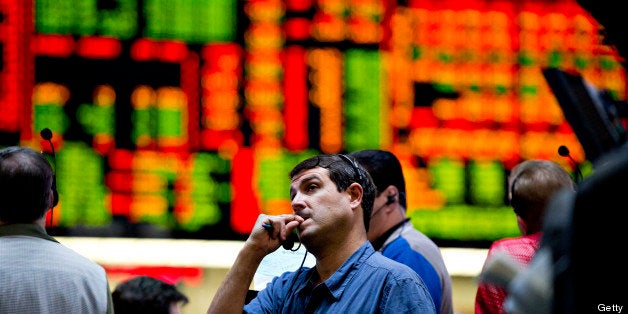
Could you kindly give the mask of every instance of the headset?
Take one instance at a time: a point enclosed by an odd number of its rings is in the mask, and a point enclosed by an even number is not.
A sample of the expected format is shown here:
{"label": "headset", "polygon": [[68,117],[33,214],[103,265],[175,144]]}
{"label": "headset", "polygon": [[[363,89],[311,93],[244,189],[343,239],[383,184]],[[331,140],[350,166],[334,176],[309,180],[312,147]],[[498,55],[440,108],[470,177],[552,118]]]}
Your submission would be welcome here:
{"label": "headset", "polygon": [[396,202],[396,198],[395,198],[397,194],[387,195],[387,201],[382,205],[378,208],[373,210],[371,214],[371,217],[373,217],[378,213],[384,208]]}
{"label": "headset", "polygon": [[[55,149],[52,140],[52,133],[49,128],[45,128],[40,131],[41,137],[49,143],[51,147],[51,154],[53,161],[53,181],[52,185],[53,197],[53,202],[52,206],[53,208],[58,204],[59,198],[56,182],[56,158]],[[50,216],[52,217],[52,211]],[[52,219],[51,220],[51,226],[52,224]]]}
{"label": "headset", "polygon": [[338,154],[339,157],[349,164],[350,164],[355,173],[356,173],[357,181],[360,184],[362,184],[363,178],[362,174],[359,169],[359,168],[353,159],[344,154]]}

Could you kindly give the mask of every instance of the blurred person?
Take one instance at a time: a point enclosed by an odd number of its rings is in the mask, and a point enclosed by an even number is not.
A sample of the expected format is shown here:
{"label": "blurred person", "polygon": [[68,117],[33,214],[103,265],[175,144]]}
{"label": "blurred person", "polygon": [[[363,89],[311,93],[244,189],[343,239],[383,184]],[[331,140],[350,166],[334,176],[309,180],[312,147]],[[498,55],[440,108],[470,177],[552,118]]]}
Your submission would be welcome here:
{"label": "blurred person", "polygon": [[[260,215],[243,247],[221,285],[214,296],[207,313],[323,313],[435,313],[435,307],[426,286],[418,275],[407,266],[387,258],[376,252],[366,237],[375,194],[375,187],[368,173],[353,160],[345,155],[320,155],[306,159],[295,166],[290,173],[290,199],[294,213],[276,216]],[[299,240],[316,259],[315,267],[303,267],[276,277],[245,306],[245,299],[255,272],[264,257],[276,250],[295,228]]]}
{"label": "blurred person", "polygon": [[0,150],[0,313],[99,313],[114,313],[107,276],[103,267],[61,244],[45,231],[46,214],[58,202],[53,170],[47,159],[41,154],[29,148],[12,146]]}
{"label": "blurred person", "polygon": [[[541,240],[543,221],[547,205],[557,192],[567,189],[575,191],[575,185],[569,173],[557,163],[545,160],[528,160],[520,163],[513,168],[508,178],[508,197],[516,217],[521,236],[496,240],[490,247],[482,271],[486,271],[487,265],[500,256],[509,256],[522,267],[527,266],[530,262],[539,248]],[[505,313],[504,304],[507,294],[506,288],[481,280],[478,284],[475,301],[475,314],[490,313]]]}
{"label": "blurred person", "polygon": [[452,283],[439,248],[433,241],[414,227],[406,215],[407,202],[405,180],[401,164],[397,157],[392,152],[381,150],[362,150],[348,154],[355,159],[368,171],[377,189],[369,230],[367,236],[374,248],[385,256],[409,266],[416,271],[426,284],[435,304],[438,313],[453,313],[452,294]]}
{"label": "blurred person", "polygon": [[181,314],[181,308],[189,302],[187,296],[178,290],[176,286],[156,278],[148,276],[136,276],[117,285],[112,294],[113,303],[116,314]]}

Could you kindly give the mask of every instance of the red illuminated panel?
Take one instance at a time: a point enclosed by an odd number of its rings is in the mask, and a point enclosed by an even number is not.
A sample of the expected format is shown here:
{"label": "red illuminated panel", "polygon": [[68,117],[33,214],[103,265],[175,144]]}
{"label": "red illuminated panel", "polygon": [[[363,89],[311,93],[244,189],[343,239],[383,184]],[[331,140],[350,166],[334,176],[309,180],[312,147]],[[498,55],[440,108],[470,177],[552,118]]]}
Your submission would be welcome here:
{"label": "red illuminated panel", "polygon": [[241,148],[234,157],[232,169],[232,181],[234,194],[231,204],[231,211],[230,220],[232,228],[237,232],[245,234],[250,232],[259,214],[261,213],[258,198],[253,188],[255,180],[255,163],[253,150],[246,148]]}
{"label": "red illuminated panel", "polygon": [[31,46],[35,55],[43,56],[58,57],[67,57],[71,56],[75,48],[75,44],[74,40],[71,36],[67,35],[53,35],[39,34],[34,36]]}
{"label": "red illuminated panel", "polygon": [[284,23],[284,28],[287,39],[294,40],[304,40],[309,38],[311,24],[309,19],[303,18],[291,18]]}
{"label": "red illuminated panel", "polygon": [[241,124],[241,118],[239,113],[240,101],[239,88],[241,84],[242,63],[241,48],[234,44],[210,44],[203,48],[201,57],[204,59],[201,77],[201,87],[202,91],[201,102],[201,115],[202,137],[201,142],[204,148],[219,149],[223,144],[241,145],[243,137],[239,128]]}
{"label": "red illuminated panel", "polygon": [[190,52],[181,64],[181,89],[186,97],[188,105],[188,113],[187,117],[188,121],[187,127],[188,131],[188,149],[193,149],[198,147],[200,134],[199,125],[200,108],[198,96],[200,92],[198,84],[200,80],[199,67],[200,69],[200,62],[198,54]]}
{"label": "red illuminated panel", "polygon": [[132,44],[131,51],[131,57],[135,60],[141,61],[145,61],[150,60],[154,58],[155,42],[149,39],[139,39]]}
{"label": "red illuminated panel", "polygon": [[120,41],[114,38],[100,37],[83,37],[78,40],[77,45],[77,54],[83,57],[87,58],[110,59],[114,59],[119,57],[121,50],[121,45]]}
{"label": "red illuminated panel", "polygon": [[193,286],[198,286],[203,279],[203,272],[202,268],[196,267],[177,267],[155,266],[110,266],[104,265],[108,277],[115,278],[121,282],[139,276],[147,276],[159,279],[173,285],[183,282],[188,285]]}
{"label": "red illuminated panel", "polygon": [[285,0],[286,9],[290,11],[294,11],[299,12],[305,11],[312,7],[313,1],[314,0]]}
{"label": "red illuminated panel", "polygon": [[33,59],[29,45],[32,37],[33,25],[31,18],[32,14],[32,1],[12,1],[0,0],[0,131],[15,132],[21,131],[21,137],[28,140],[31,136],[30,126],[31,108],[22,104],[29,104],[33,85],[34,70]]}
{"label": "red illuminated panel", "polygon": [[131,51],[131,56],[134,60],[141,61],[156,60],[166,62],[182,62],[187,57],[188,51],[186,44],[182,42],[170,41],[156,41],[148,39],[139,39],[132,44]]}
{"label": "red illuminated panel", "polygon": [[308,93],[307,86],[307,70],[305,60],[305,48],[293,46],[286,49],[285,52],[284,95],[285,99],[284,109],[285,137],[284,135],[285,144],[287,149],[297,151],[306,149],[308,146],[308,118],[307,111],[308,101],[307,97]]}
{"label": "red illuminated panel", "polygon": [[133,201],[132,195],[128,194],[123,194],[115,192],[112,192],[109,197],[110,197],[110,203],[109,207],[111,211],[111,216],[119,216],[130,217],[131,209]]}
{"label": "red illuminated panel", "polygon": [[182,42],[177,42],[167,41],[161,43],[160,56],[159,60],[166,62],[182,62],[186,57],[188,52],[186,44]]}
{"label": "red illuminated panel", "polygon": [[105,175],[105,184],[111,192],[109,196],[109,206],[112,215],[116,215],[129,217],[133,200],[131,192],[133,188],[133,180],[132,171],[134,157],[132,151],[122,150],[114,150],[109,157],[109,164],[112,170]]}

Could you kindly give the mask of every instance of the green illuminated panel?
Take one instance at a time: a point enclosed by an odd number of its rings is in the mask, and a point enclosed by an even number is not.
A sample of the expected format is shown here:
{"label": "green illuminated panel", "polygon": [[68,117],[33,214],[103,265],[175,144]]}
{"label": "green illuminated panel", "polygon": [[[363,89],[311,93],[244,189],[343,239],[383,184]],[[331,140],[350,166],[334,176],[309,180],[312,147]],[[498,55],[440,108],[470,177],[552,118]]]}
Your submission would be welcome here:
{"label": "green illuminated panel", "polygon": [[34,130],[41,130],[47,128],[57,132],[64,132],[69,124],[69,120],[67,116],[64,112],[63,107],[56,104],[34,104]]}
{"label": "green illuminated panel", "polygon": [[428,167],[431,172],[434,183],[434,188],[440,191],[445,195],[448,204],[459,204],[465,202],[465,166],[463,162],[446,158],[442,158]]}
{"label": "green illuminated panel", "polygon": [[96,0],[86,0],[82,1],[66,0],[39,0],[35,2],[35,24],[37,32],[48,34],[56,33],[59,34],[80,34],[84,35],[91,34],[95,32],[98,17],[96,7]]}
{"label": "green illuminated panel", "polygon": [[486,240],[493,241],[501,238],[521,235],[516,222],[516,217],[510,207],[503,207],[488,208],[476,206],[464,205],[456,205],[454,206],[449,206],[441,210],[421,210],[413,211],[410,215],[411,220],[416,227],[429,237],[445,239],[468,240]]}
{"label": "green illuminated panel", "polygon": [[345,115],[346,127],[345,131],[346,139],[346,147],[348,151],[377,147],[381,146],[380,129],[381,121],[382,117],[380,112],[382,107],[381,101],[382,97],[381,82],[381,65],[379,51],[367,51],[354,49],[347,51],[345,63],[346,79],[346,90]]}
{"label": "green illuminated panel", "polygon": [[157,114],[158,122],[157,121],[158,128],[157,132],[158,136],[167,137],[178,137],[182,136],[182,114],[179,110],[165,109],[162,108],[157,110]]}
{"label": "green illuminated panel", "polygon": [[287,199],[289,194],[290,179],[289,174],[290,170],[299,162],[313,155],[315,153],[307,151],[299,154],[291,154],[285,153],[274,155],[271,157],[266,157],[260,158],[258,169],[259,172],[257,186],[259,189],[264,200],[275,199]]}
{"label": "green illuminated panel", "polygon": [[498,206],[503,205],[505,192],[505,176],[503,167],[500,162],[496,161],[480,162],[482,161],[471,161],[469,164],[469,191],[471,202],[474,204],[479,205]]}
{"label": "green illuminated panel", "polygon": [[102,35],[109,36],[121,39],[129,39],[135,36],[138,30],[138,23],[137,0],[116,0],[117,6],[115,9],[100,11],[100,32]]}
{"label": "green illuminated panel", "polygon": [[98,134],[102,134],[115,135],[115,113],[114,106],[96,106],[92,104],[81,104],[77,110],[77,120],[85,131],[89,134],[93,135]]}
{"label": "green illuminated panel", "polygon": [[153,119],[151,117],[155,111],[153,107],[149,107],[145,109],[134,110],[132,114],[132,119],[133,123],[132,128],[132,140],[137,144],[138,139],[143,136],[152,137],[151,129],[153,129],[152,124]]}
{"label": "green illuminated panel", "polygon": [[157,39],[177,39],[194,43],[222,42],[234,40],[237,27],[237,4],[236,0],[148,0],[143,2],[146,24],[144,31],[144,36]]}
{"label": "green illuminated panel", "polygon": [[137,10],[137,0],[118,0],[114,2],[115,6],[99,9],[97,0],[39,0],[35,2],[35,24],[37,32],[47,34],[53,34],[100,35],[113,37],[123,39],[129,39],[136,35],[138,26],[137,19],[138,15]]}
{"label": "green illuminated panel", "polygon": [[60,197],[61,212],[58,217],[62,226],[75,226],[79,225],[90,226],[102,226],[108,224],[111,220],[111,215],[105,206],[105,201],[107,190],[104,185],[104,166],[103,157],[97,154],[85,143],[66,141],[63,146],[57,154],[57,184]]}

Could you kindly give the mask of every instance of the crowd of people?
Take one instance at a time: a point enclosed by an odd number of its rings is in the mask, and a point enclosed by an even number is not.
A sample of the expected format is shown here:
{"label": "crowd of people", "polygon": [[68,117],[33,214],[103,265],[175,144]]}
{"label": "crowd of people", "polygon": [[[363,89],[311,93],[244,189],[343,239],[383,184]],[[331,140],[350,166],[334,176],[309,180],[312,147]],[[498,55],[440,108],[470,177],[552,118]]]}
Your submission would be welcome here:
{"label": "crowd of people", "polygon": [[[293,213],[275,216],[260,214],[249,236],[212,300],[206,313],[315,313],[453,313],[452,282],[437,244],[414,227],[407,217],[406,185],[401,163],[393,153],[383,150],[363,150],[346,154],[330,154],[313,156],[297,164],[290,173],[290,197]],[[40,153],[26,147],[8,147],[0,150],[0,197],[4,200],[0,210],[0,313],[152,313],[177,314],[190,299],[173,284],[147,276],[137,276],[119,284],[111,291],[106,273],[103,267],[64,246],[46,232],[46,214],[58,202],[55,175],[47,159]],[[568,172],[555,162],[543,160],[527,160],[513,168],[508,179],[508,196],[521,232],[521,237],[498,240],[490,247],[486,263],[499,251],[526,265],[539,247],[545,207],[554,193],[564,189],[575,191],[575,185]],[[251,299],[246,299],[253,276],[264,257],[278,249],[294,230],[308,253],[315,257],[315,265],[277,276]],[[506,313],[503,307],[507,289],[480,281],[476,296],[476,313]]]}

